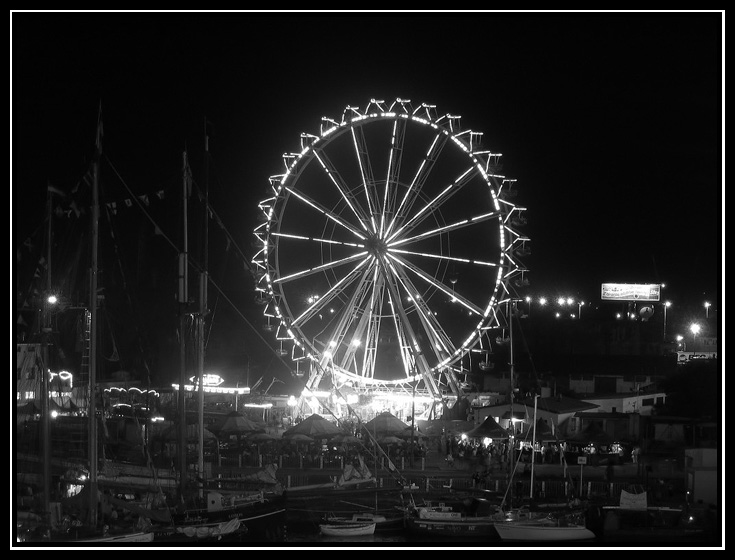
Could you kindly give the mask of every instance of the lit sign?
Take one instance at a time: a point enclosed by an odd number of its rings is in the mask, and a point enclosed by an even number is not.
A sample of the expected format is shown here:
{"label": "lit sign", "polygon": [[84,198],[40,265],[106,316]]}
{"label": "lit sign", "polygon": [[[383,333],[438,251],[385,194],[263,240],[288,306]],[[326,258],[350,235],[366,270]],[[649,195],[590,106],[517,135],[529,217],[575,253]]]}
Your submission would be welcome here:
{"label": "lit sign", "polygon": [[611,283],[603,283],[601,291],[601,300],[628,301],[660,301],[661,284],[633,284]]}
{"label": "lit sign", "polygon": [[717,359],[717,352],[677,352],[677,364],[685,364],[689,362],[702,360]]}
{"label": "lit sign", "polygon": [[[221,385],[225,381],[219,375],[215,374],[203,374],[202,379],[202,386],[216,387]],[[194,384],[198,384],[198,377],[190,377],[190,382]]]}

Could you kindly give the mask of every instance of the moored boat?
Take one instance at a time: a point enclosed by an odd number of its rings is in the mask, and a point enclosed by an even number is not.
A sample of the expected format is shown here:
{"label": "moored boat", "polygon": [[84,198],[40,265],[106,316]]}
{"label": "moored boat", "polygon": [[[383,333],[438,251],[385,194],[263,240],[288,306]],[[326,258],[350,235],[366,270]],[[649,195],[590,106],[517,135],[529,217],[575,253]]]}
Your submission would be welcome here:
{"label": "moored boat", "polygon": [[155,541],[172,542],[200,542],[228,540],[243,540],[248,533],[247,526],[238,518],[223,522],[193,524],[175,527],[161,527],[154,529],[152,533],[155,537]]}
{"label": "moored boat", "polygon": [[596,539],[596,535],[586,527],[583,518],[577,513],[546,514],[536,517],[510,518],[506,520],[497,520],[494,526],[495,530],[503,541],[532,542],[584,541]]}
{"label": "moored boat", "polygon": [[481,538],[493,540],[497,540],[498,536],[494,528],[495,520],[495,509],[486,500],[474,499],[469,510],[461,511],[441,503],[437,505],[428,502],[423,506],[411,507],[406,518],[406,526],[413,535],[427,536],[474,538]]}
{"label": "moored boat", "polygon": [[375,533],[376,523],[372,522],[373,523],[323,523],[319,525],[321,533],[326,536],[343,537],[348,537],[372,535]]}
{"label": "moored boat", "polygon": [[[155,540],[166,541],[170,539],[180,540],[179,535],[221,538],[227,534],[251,542],[281,542],[285,539],[286,516],[285,500],[282,495],[268,495],[261,492],[255,495],[243,497],[225,497],[220,492],[209,491],[207,495],[207,507],[185,509],[171,514],[171,523],[157,528]],[[238,525],[236,529],[227,524],[232,521],[237,521]],[[223,533],[223,528],[228,530]]]}
{"label": "moored boat", "polygon": [[375,523],[376,527],[374,531],[379,532],[404,529],[404,514],[397,511],[395,514],[389,515],[373,512],[360,512],[354,513],[350,516],[346,516],[326,515],[325,522],[332,525],[346,525],[358,523]]}

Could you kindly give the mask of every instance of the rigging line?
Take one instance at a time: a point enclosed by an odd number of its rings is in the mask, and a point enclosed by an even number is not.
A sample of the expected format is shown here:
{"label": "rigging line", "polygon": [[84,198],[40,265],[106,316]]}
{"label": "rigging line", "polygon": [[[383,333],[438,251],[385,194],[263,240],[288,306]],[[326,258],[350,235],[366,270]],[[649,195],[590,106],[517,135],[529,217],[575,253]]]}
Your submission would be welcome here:
{"label": "rigging line", "polygon": [[291,372],[291,365],[284,360],[276,351],[276,350],[261,334],[259,330],[254,327],[242,313],[238,307],[229,299],[215,281],[210,278],[209,281],[219,294],[231,307],[256,334],[261,341],[269,348],[270,348],[276,358],[277,357]]}
{"label": "rigging line", "polygon": [[528,345],[528,341],[520,321],[516,321],[518,330],[520,332],[523,343],[524,348],[528,357],[530,363],[534,378],[534,390],[536,393],[539,387],[539,382],[537,372],[533,358],[532,354]]}
{"label": "rigging line", "polygon": [[[247,258],[239,247],[235,240],[224,225],[220,217],[209,202],[209,198],[207,196],[207,206],[213,217],[224,232],[228,239],[235,247],[247,269],[254,277],[257,276],[257,270],[251,266],[251,259]],[[221,185],[217,171],[218,171],[215,160],[211,152],[207,151],[207,154],[209,158],[210,168],[214,168],[214,175],[218,185]],[[195,179],[192,176],[192,183],[196,189],[201,199],[202,196],[201,191]]]}
{"label": "rigging line", "polygon": [[[138,312],[140,308],[134,304],[131,295],[132,291],[128,289],[128,283],[121,255],[119,249],[118,238],[114,233],[113,222],[109,208],[105,208],[105,214],[113,242],[117,264],[122,279],[123,289],[123,293],[129,307],[133,310],[137,319],[134,323],[134,329],[136,336],[136,341],[147,376],[146,382],[150,384],[150,368],[146,357],[146,353],[141,343],[143,338],[139,328],[142,323],[142,318]],[[110,326],[111,332],[113,328]]]}
{"label": "rigging line", "polygon": [[[178,252],[181,252],[176,243],[166,236],[156,222],[145,209],[139,200],[135,197],[130,189],[107,156],[105,155],[105,159],[110,165],[113,171],[138,206],[151,223],[161,231],[161,234],[171,247]],[[290,365],[277,354],[275,350],[271,345],[247,319],[234,304],[224,293],[214,280],[210,277],[208,280],[221,296],[223,297],[245,322],[273,352],[285,366],[291,369]],[[204,272],[192,259],[189,259],[189,265],[193,267],[197,272]],[[244,255],[233,239],[232,241],[243,259]],[[248,261],[244,260],[247,269],[252,273],[253,271]],[[209,205],[210,210],[215,214]]]}
{"label": "rigging line", "polygon": [[[230,243],[234,246],[236,250],[243,262],[243,263],[251,273],[251,274],[256,275],[255,269],[251,267],[250,259],[246,257],[233,237],[227,229],[220,217],[207,199],[206,205],[209,212],[215,220],[218,226],[222,229]],[[192,182],[201,201],[203,198],[203,194],[196,181],[192,177]]]}
{"label": "rigging line", "polygon": [[103,156],[123,186],[130,195],[132,200],[133,200],[153,226],[155,227],[157,232],[161,232],[160,234],[169,244],[173,248],[178,252],[181,252],[175,242],[174,242],[167,236],[165,234],[153,217],[147,212],[143,205],[121,176],[115,167],[106,155]]}

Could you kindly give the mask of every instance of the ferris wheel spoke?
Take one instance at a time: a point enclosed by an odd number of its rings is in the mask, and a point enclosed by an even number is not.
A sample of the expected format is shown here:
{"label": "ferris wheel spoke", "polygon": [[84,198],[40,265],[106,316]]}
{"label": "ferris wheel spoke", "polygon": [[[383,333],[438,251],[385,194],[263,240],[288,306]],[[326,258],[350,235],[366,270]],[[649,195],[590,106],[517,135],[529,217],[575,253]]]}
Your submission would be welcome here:
{"label": "ferris wheel spoke", "polygon": [[406,260],[394,254],[388,254],[389,258],[395,261],[401,266],[409,270],[430,285],[440,290],[454,300],[465,307],[471,312],[479,316],[483,316],[484,312],[480,307],[458,294],[444,283],[437,280]]}
{"label": "ferris wheel spoke", "polygon": [[321,213],[335,223],[339,225],[360,239],[365,240],[366,236],[344,220],[343,220],[336,214],[319,203],[302,193],[292,187],[287,187],[288,192],[297,198]]}
{"label": "ferris wheel spoke", "polygon": [[[430,339],[433,353],[441,360],[446,359],[455,352],[456,348],[449,337],[441,326],[427,303],[423,298],[410,296],[415,305],[419,319],[423,327],[424,331]],[[403,268],[391,266],[391,268],[407,294],[418,294],[419,292],[406,273],[402,272]]]}
{"label": "ferris wheel spoke", "polygon": [[292,327],[299,327],[304,324],[317,315],[358,277],[361,269],[365,267],[369,260],[368,258],[362,261],[347,274],[333,285],[323,294],[317,299],[300,315],[293,320],[291,324]]}
{"label": "ferris wheel spoke", "polygon": [[389,237],[393,230],[405,222],[423,186],[447,141],[447,135],[439,132],[434,138],[428,151],[422,160],[416,174],[399,205],[393,218],[386,232]]}
{"label": "ferris wheel spoke", "polygon": [[401,345],[401,354],[404,364],[405,376],[409,377],[414,367],[420,373],[426,385],[435,394],[440,394],[439,388],[431,372],[431,367],[426,356],[422,349],[417,336],[411,324],[401,298],[400,290],[394,279],[398,277],[394,274],[388,274],[386,269],[386,284],[389,291],[391,304],[394,310],[393,316]]}
{"label": "ferris wheel spoke", "polygon": [[357,254],[337,260],[324,263],[315,267],[291,273],[277,278],[273,280],[273,284],[282,284],[303,278],[310,275],[330,269],[333,269],[356,260],[364,259],[368,260],[367,252],[364,251]]}
{"label": "ferris wheel spoke", "polygon": [[368,150],[362,127],[353,127],[352,132],[354,148],[361,174],[365,197],[370,217],[371,231],[376,234],[379,226],[376,222],[376,218],[380,213],[380,206]]}
{"label": "ferris wheel spoke", "polygon": [[389,249],[394,247],[440,235],[464,228],[474,226],[480,223],[499,217],[499,212],[490,212],[474,217],[461,220],[452,224],[450,224],[424,232],[412,237],[398,239],[388,244]]}
{"label": "ferris wheel spoke", "polygon": [[323,150],[315,150],[314,155],[317,160],[320,164],[323,170],[334,185],[347,206],[359,222],[364,232],[369,231],[370,213],[365,211],[357,198],[351,192],[337,169]]}
{"label": "ferris wheel spoke", "polygon": [[[345,339],[353,324],[359,317],[362,313],[361,303],[364,299],[371,289],[371,269],[366,269],[362,274],[352,294],[337,319],[336,325],[331,331],[328,345],[330,349],[330,356],[327,356],[328,360],[336,361],[343,367],[346,361],[339,356],[345,356],[346,352],[343,349],[351,344],[351,340],[345,343]],[[327,360],[322,360],[323,366],[326,366]]]}
{"label": "ferris wheel spoke", "polygon": [[400,173],[404,152],[404,146],[406,126],[406,121],[403,119],[398,119],[394,121],[392,135],[386,182],[383,197],[383,214],[381,217],[380,236],[384,238],[387,226],[387,221],[394,212],[398,198],[398,187],[400,180]]}
{"label": "ferris wheel spoke", "polygon": [[493,268],[498,266],[498,264],[472,259],[457,257],[453,257],[449,255],[427,253],[404,250],[402,249],[392,248],[387,251],[390,253],[395,253],[435,259],[443,261],[469,264],[484,267],[489,267]]}
{"label": "ferris wheel spoke", "polygon": [[426,219],[434,215],[437,210],[450,199],[461,190],[461,188],[477,175],[479,171],[476,166],[472,166],[464,171],[461,175],[445,188],[401,226],[392,233],[388,239],[388,243],[401,234],[412,231]]}

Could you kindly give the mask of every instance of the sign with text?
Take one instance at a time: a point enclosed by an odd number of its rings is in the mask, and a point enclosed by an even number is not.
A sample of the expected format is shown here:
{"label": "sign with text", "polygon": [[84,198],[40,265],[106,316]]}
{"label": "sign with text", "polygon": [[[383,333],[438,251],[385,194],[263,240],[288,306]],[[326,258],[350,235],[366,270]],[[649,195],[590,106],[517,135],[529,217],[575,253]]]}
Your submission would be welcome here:
{"label": "sign with text", "polygon": [[683,352],[679,351],[681,352],[677,352],[677,364],[684,364],[693,361],[704,360],[717,359],[717,352]]}
{"label": "sign with text", "polygon": [[601,300],[624,301],[660,301],[661,284],[636,284],[614,283],[603,283],[601,291]]}
{"label": "sign with text", "polygon": [[587,457],[585,456],[578,456],[577,459],[577,463],[580,465],[586,465],[587,463]]}

